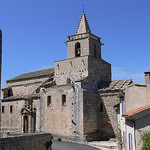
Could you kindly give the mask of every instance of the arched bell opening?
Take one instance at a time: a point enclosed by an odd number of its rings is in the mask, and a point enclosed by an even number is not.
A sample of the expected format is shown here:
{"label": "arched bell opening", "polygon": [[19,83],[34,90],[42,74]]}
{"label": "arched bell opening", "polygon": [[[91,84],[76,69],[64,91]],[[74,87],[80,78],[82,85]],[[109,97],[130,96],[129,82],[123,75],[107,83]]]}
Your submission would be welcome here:
{"label": "arched bell opening", "polygon": [[80,57],[81,55],[81,47],[79,42],[78,41],[75,45],[75,57]]}

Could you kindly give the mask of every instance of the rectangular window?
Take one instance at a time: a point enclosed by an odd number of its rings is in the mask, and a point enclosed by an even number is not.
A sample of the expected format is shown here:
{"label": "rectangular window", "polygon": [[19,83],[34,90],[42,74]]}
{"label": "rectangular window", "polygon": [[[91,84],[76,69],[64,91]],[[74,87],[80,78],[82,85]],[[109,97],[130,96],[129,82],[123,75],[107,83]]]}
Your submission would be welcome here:
{"label": "rectangular window", "polygon": [[132,141],[132,135],[133,134],[129,133],[129,150],[133,150]]}
{"label": "rectangular window", "polygon": [[63,106],[66,102],[66,95],[64,93],[62,96],[62,104]]}
{"label": "rectangular window", "polygon": [[121,100],[122,110],[122,114],[126,113],[125,112],[125,107],[124,100]]}
{"label": "rectangular window", "polygon": [[10,109],[10,113],[13,113],[13,106],[11,104]]}
{"label": "rectangular window", "polygon": [[99,110],[101,112],[103,112],[103,103],[100,103]]}
{"label": "rectangular window", "polygon": [[51,96],[47,96],[47,106],[51,106]]}
{"label": "rectangular window", "polygon": [[4,113],[4,106],[2,106],[2,113]]}

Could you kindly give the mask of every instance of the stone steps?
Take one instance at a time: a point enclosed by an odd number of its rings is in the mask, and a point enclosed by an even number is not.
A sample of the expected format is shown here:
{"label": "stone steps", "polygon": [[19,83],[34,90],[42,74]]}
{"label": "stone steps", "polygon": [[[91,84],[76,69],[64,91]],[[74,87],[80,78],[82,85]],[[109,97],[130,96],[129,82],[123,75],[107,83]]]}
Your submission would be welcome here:
{"label": "stone steps", "polygon": [[116,141],[95,141],[91,142],[88,142],[88,145],[98,148],[102,150],[118,150],[118,146],[116,145],[118,145]]}

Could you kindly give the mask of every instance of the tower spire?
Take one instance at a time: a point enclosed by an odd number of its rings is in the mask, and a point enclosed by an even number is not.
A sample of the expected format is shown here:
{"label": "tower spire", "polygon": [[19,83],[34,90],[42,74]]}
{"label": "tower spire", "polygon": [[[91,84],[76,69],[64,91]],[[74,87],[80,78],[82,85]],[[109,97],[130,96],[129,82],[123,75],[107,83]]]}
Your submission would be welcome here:
{"label": "tower spire", "polygon": [[91,32],[88,22],[86,16],[84,12],[84,3],[83,6],[83,11],[80,21],[76,34],[87,33],[87,32]]}

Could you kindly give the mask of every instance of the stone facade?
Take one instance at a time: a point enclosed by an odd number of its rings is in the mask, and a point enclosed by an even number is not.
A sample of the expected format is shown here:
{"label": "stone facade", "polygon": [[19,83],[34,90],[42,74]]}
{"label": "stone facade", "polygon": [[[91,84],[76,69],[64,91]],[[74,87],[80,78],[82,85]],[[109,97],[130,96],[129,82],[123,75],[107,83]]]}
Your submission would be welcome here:
{"label": "stone facade", "polygon": [[105,61],[101,57],[101,44],[100,38],[92,34],[87,21],[85,14],[83,13],[77,30],[77,34],[67,37],[67,60],[56,61],[54,69],[52,68],[23,74],[7,81],[7,87],[3,89],[2,108],[2,112],[1,116],[2,120],[2,132],[17,132],[21,133],[34,132],[50,132],[56,136],[74,140],[95,140],[102,139],[100,140],[108,139],[115,136],[115,130],[117,129],[116,112],[113,107],[120,102],[120,93],[133,81],[129,80],[121,80],[111,81],[111,64]]}

